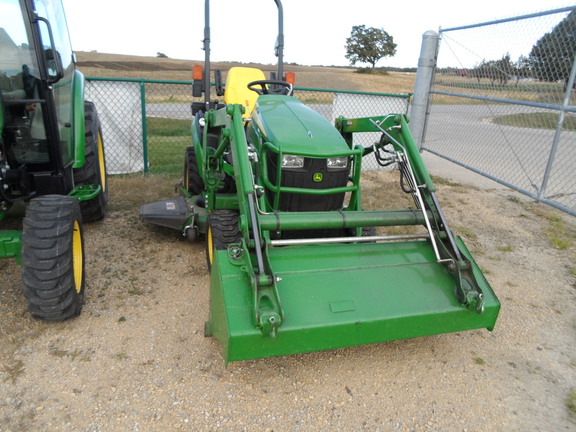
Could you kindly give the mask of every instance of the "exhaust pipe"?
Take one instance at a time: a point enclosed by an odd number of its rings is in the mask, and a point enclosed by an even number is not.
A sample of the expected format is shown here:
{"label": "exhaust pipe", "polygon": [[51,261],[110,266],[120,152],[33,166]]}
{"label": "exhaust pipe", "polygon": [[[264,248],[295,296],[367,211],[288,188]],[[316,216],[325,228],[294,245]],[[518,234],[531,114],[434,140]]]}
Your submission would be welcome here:
{"label": "exhaust pipe", "polygon": [[284,45],[283,22],[283,9],[282,5],[281,0],[274,0],[278,8],[278,34],[275,49],[275,54],[278,58],[277,75],[278,79],[283,80],[283,53]]}

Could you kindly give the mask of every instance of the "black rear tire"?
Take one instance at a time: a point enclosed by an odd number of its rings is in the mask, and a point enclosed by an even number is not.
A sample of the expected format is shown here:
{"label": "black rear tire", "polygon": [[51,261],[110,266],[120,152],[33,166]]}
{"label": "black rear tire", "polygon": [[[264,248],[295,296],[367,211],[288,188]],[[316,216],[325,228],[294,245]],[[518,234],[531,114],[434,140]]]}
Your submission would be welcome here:
{"label": "black rear tire", "polygon": [[83,230],[81,213],[78,200],[69,196],[55,195],[47,195],[30,200],[23,223],[22,244],[22,272],[24,284],[24,294],[28,303],[28,309],[34,318],[49,321],[61,321],[80,315],[84,298],[85,284]]}
{"label": "black rear tire", "polygon": [[[186,148],[185,152],[183,181],[183,187],[192,195],[200,195],[204,189],[205,185],[199,171],[197,157],[195,147],[191,146]],[[232,193],[236,192],[236,187],[233,176],[223,173],[224,184],[218,188],[217,192],[222,193]],[[214,134],[208,134],[208,147],[216,149],[218,142],[218,136]],[[230,161],[226,159],[226,154],[225,158],[230,164]]]}
{"label": "black rear tire", "polygon": [[103,219],[106,215],[108,202],[107,174],[104,147],[99,119],[95,105],[91,102],[85,102],[85,162],[83,167],[74,170],[74,175],[75,185],[79,186],[84,185],[99,185],[102,191],[95,197],[91,199],[80,203],[81,212],[84,222],[90,222]]}
{"label": "black rear tire", "polygon": [[199,172],[196,154],[194,147],[187,147],[185,151],[184,172],[184,180],[183,185],[186,190],[192,195],[197,195],[201,193],[204,188],[204,183],[199,173]]}
{"label": "black rear tire", "polygon": [[206,256],[208,268],[210,272],[213,263],[215,250],[226,250],[231,243],[240,243],[242,236],[238,226],[239,212],[234,210],[215,210],[207,217],[206,251]]}

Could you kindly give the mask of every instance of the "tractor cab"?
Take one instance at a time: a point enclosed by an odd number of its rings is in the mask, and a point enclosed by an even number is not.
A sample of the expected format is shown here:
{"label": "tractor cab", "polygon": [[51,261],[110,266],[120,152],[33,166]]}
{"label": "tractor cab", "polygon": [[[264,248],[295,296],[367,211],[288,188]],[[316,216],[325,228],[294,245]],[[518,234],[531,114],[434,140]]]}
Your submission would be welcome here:
{"label": "tractor cab", "polygon": [[0,148],[0,164],[6,172],[2,177],[3,188],[1,193],[10,201],[57,191],[64,194],[73,188],[72,171],[63,169],[74,164],[75,152],[73,144],[73,87],[75,83],[73,55],[66,28],[64,14],[60,2],[37,1],[22,9],[18,0],[3,0],[0,6],[0,92],[2,120],[2,144]]}

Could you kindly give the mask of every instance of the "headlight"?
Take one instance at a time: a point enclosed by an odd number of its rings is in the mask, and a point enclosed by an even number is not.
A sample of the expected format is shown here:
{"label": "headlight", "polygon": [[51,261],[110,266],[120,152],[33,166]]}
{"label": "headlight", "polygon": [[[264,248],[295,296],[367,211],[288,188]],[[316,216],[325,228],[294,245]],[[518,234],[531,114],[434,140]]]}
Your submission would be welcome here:
{"label": "headlight", "polygon": [[286,154],[285,153],[282,157],[282,168],[300,168],[304,167],[304,158],[305,157]]}
{"label": "headlight", "polygon": [[346,168],[348,165],[348,157],[338,157],[334,158],[328,158],[327,161],[327,167],[330,168]]}

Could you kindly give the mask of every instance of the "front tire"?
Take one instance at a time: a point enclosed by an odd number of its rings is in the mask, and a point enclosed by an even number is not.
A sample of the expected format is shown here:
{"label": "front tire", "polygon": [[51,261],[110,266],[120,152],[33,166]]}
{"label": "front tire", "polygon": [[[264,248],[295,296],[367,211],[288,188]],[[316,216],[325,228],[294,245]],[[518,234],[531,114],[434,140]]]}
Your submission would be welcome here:
{"label": "front tire", "polygon": [[78,200],[69,196],[55,195],[47,195],[30,200],[23,223],[22,244],[22,270],[24,285],[24,294],[27,300],[30,313],[34,318],[47,321],[61,321],[80,315],[84,298],[85,284],[83,230],[81,213]]}
{"label": "front tire", "polygon": [[206,256],[208,268],[210,272],[214,261],[215,250],[226,250],[231,243],[240,243],[242,236],[238,226],[239,215],[238,211],[232,210],[215,210],[208,216],[207,223],[208,227],[206,237]]}

